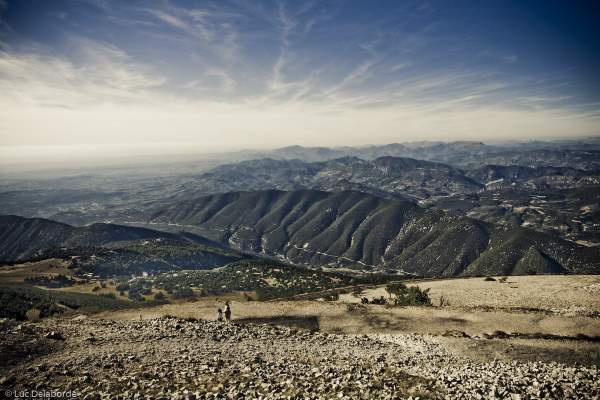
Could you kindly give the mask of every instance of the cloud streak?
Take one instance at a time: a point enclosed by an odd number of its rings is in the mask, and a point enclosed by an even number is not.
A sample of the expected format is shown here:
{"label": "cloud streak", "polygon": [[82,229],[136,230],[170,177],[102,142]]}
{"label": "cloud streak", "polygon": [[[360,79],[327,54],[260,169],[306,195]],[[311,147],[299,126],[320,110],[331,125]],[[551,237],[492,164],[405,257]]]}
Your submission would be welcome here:
{"label": "cloud streak", "polygon": [[[124,21],[134,21],[131,40],[116,41],[69,31],[60,47],[31,46],[7,47],[0,51],[0,146],[85,144],[180,143],[182,148],[221,147],[233,143],[239,147],[270,147],[297,143],[307,145],[369,144],[418,139],[489,139],[596,134],[600,121],[599,102],[581,101],[569,89],[562,74],[512,75],[504,70],[522,62],[517,55],[482,46],[473,57],[497,60],[493,66],[443,63],[429,60],[425,69],[423,59],[437,56],[424,51],[434,42],[435,29],[430,26],[384,34],[376,27],[345,24],[331,25],[336,13],[320,10],[317,2],[299,8],[293,3],[276,2],[271,8],[246,4],[184,8],[165,1],[141,8],[110,2],[101,8],[116,29],[128,29]],[[424,18],[436,11],[428,8],[406,18]],[[406,26],[412,21],[389,20],[381,25]],[[69,10],[63,18],[68,21],[74,10]]]}

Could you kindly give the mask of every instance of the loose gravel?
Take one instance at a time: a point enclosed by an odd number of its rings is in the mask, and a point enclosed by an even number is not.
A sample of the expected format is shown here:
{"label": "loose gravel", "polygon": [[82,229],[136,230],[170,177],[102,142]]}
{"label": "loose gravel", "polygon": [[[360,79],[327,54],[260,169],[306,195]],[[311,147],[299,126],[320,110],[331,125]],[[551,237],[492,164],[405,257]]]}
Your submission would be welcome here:
{"label": "loose gravel", "polygon": [[50,320],[37,324],[20,324],[4,322],[0,342],[3,346],[19,344],[21,352],[39,347],[39,343],[55,343],[52,354],[33,353],[1,369],[0,387],[6,390],[44,390],[75,391],[83,399],[412,399],[418,398],[451,399],[592,399],[600,397],[600,374],[597,368],[538,362],[479,362],[449,353],[439,338],[412,334],[400,335],[339,335],[275,326],[188,320],[170,317],[142,321],[124,321],[81,319],[73,320]]}

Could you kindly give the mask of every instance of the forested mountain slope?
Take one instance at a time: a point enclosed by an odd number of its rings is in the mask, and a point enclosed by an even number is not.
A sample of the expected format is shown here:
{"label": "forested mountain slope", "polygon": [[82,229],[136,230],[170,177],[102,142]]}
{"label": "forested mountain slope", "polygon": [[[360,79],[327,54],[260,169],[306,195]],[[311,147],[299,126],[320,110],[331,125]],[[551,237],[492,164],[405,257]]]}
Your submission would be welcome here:
{"label": "forested mountain slope", "polygon": [[200,228],[205,236],[236,249],[279,257],[295,263],[311,265],[340,265],[364,268],[393,268],[424,276],[453,276],[467,274],[554,273],[563,271],[573,273],[600,272],[600,249],[582,247],[550,235],[538,233],[523,228],[509,229],[464,217],[450,215],[438,210],[425,210],[408,201],[385,199],[368,194],[350,191],[331,193],[313,190],[285,191],[268,190],[252,192],[235,192],[201,197],[153,210],[146,215],[147,223],[173,223]]}

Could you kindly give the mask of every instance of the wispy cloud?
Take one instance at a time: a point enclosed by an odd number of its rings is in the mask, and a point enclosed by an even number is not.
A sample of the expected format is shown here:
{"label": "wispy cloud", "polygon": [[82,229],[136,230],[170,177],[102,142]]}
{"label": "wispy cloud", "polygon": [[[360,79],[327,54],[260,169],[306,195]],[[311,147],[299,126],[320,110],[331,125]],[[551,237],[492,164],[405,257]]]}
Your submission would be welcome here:
{"label": "wispy cloud", "polygon": [[[562,74],[511,75],[508,71],[521,64],[521,59],[513,53],[479,45],[468,60],[451,58],[438,44],[459,41],[439,34],[427,18],[436,11],[426,4],[409,7],[405,12],[384,17],[376,24],[357,24],[347,20],[331,23],[333,13],[320,2],[230,3],[192,3],[188,8],[167,0],[142,4],[115,2],[97,3],[99,24],[108,24],[120,34],[94,35],[99,27],[90,25],[88,32],[69,31],[72,10],[65,14],[64,34],[59,45],[22,45],[17,48],[0,45],[0,144],[13,144],[25,141],[45,143],[139,140],[150,142],[172,141],[212,143],[233,142],[245,147],[259,144],[282,145],[298,142],[305,144],[360,144],[408,139],[416,137],[428,138],[517,136],[530,132],[542,132],[546,137],[566,132],[593,133],[600,124],[599,104],[580,100]],[[118,40],[123,31],[131,33],[127,40]]]}
{"label": "wispy cloud", "polygon": [[202,79],[198,79],[186,82],[181,86],[186,89],[191,89],[202,92],[212,92],[216,89],[223,93],[231,93],[234,89],[237,83],[235,79],[231,77],[229,73],[225,70],[216,68],[212,68],[204,71]]}
{"label": "wispy cloud", "polygon": [[239,46],[238,42],[239,34],[233,21],[240,15],[232,12],[215,11],[207,9],[199,9],[195,8],[191,9],[176,7],[167,2],[168,6],[163,8],[147,8],[142,10],[144,11],[159,21],[173,28],[178,30],[183,34],[197,41],[196,45],[212,52],[228,62],[233,61],[236,57]]}
{"label": "wispy cloud", "polygon": [[280,36],[281,44],[279,55],[272,69],[273,73],[271,80],[268,84],[269,90],[276,92],[286,88],[286,85],[283,81],[283,70],[289,61],[290,41],[290,36],[297,24],[287,15],[284,3],[280,1],[277,4],[277,12],[276,21],[280,24],[281,34]]}
{"label": "wispy cloud", "polygon": [[162,78],[151,74],[147,68],[132,61],[124,51],[112,45],[81,38],[71,39],[80,60],[76,63],[63,58],[33,54],[19,54],[0,52],[0,90],[3,94],[3,99],[12,98],[30,104],[42,106],[49,105],[70,108],[81,108],[104,102],[122,103],[131,100],[138,101],[147,90],[157,88],[166,81]]}

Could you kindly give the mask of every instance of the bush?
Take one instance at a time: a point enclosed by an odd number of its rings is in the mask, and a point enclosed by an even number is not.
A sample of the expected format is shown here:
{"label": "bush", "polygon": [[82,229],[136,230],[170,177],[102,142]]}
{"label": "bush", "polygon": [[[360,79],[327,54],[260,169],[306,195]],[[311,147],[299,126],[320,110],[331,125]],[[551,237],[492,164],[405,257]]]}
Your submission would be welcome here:
{"label": "bush", "polygon": [[173,298],[176,299],[188,299],[196,297],[193,291],[190,287],[184,287],[182,288],[177,288],[173,293]]}
{"label": "bush", "polygon": [[431,305],[431,300],[428,293],[430,289],[423,290],[417,286],[407,287],[404,283],[399,282],[389,284],[386,288],[386,291],[391,295],[396,296],[394,303],[396,305]]}
{"label": "bush", "polygon": [[145,299],[139,292],[131,291],[129,292],[128,293],[128,297],[130,300],[137,301],[145,301]]}
{"label": "bush", "polygon": [[336,292],[332,292],[334,293],[324,295],[323,298],[326,301],[335,301],[339,300],[339,293]]}
{"label": "bush", "polygon": [[394,282],[389,284],[388,284],[385,289],[388,293],[390,297],[393,295],[397,296],[395,297],[400,297],[407,290],[407,286],[404,284],[400,282]]}
{"label": "bush", "polygon": [[27,320],[33,322],[37,322],[40,320],[40,316],[41,312],[39,309],[34,308],[27,310],[27,311],[25,315]]}
{"label": "bush", "polygon": [[156,292],[154,296],[154,300],[157,301],[165,301],[166,299],[165,295],[161,292]]}
{"label": "bush", "polygon": [[123,292],[129,290],[129,284],[125,282],[126,283],[121,283],[116,286],[116,290],[120,292]]}
{"label": "bush", "polygon": [[100,296],[111,299],[116,299],[116,297],[114,293],[103,293],[98,295]]}

